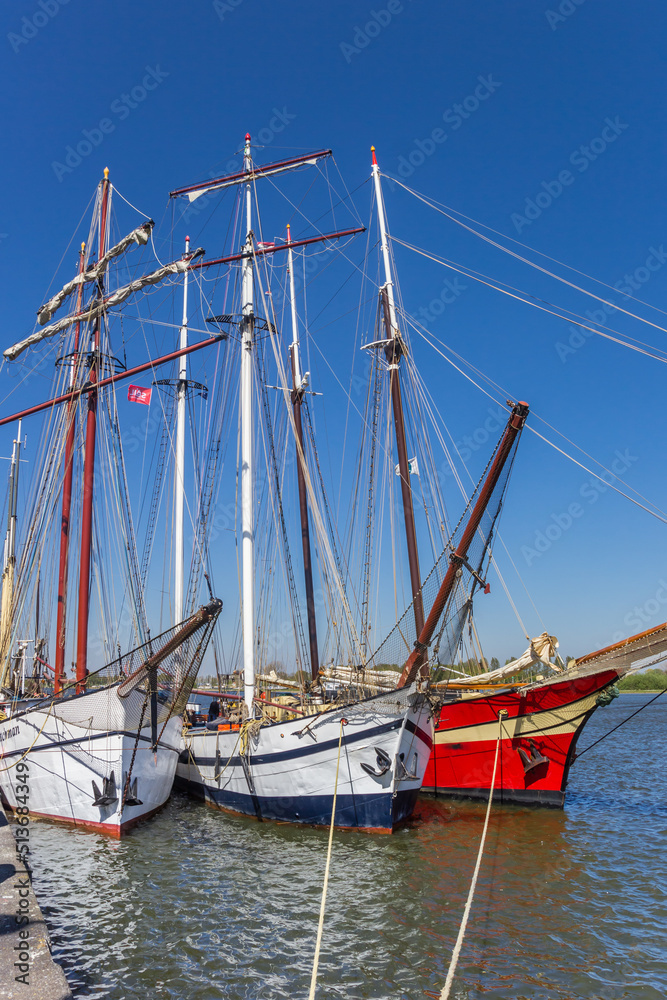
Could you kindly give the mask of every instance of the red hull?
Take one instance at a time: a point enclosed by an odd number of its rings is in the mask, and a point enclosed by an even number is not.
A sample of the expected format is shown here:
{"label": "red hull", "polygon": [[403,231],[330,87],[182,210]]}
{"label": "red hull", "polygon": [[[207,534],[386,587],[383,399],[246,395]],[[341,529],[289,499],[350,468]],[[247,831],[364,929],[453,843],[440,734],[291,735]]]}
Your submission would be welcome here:
{"label": "red hull", "polygon": [[619,678],[616,668],[586,672],[566,680],[552,680],[521,689],[507,689],[496,694],[479,694],[443,704],[436,726],[433,751],[427,766],[422,791],[451,797],[488,799],[499,730],[499,712],[504,709],[508,715],[502,719],[502,737],[494,797],[502,802],[563,807],[569,768],[573,760],[577,740],[586,722],[597,706],[598,694]]}

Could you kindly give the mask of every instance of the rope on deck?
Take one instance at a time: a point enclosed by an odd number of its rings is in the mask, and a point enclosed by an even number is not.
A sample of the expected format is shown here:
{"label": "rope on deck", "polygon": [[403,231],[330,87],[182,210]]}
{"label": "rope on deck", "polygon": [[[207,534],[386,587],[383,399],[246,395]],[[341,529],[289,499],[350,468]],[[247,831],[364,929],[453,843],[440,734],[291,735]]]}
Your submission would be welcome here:
{"label": "rope on deck", "polygon": [[327,857],[322,894],[318,929],[309,996],[309,1000],[314,1000],[316,989],[317,974],[322,937],[326,898],[328,885],[334,826],[340,758],[341,754],[343,728],[347,723],[347,719],[341,718],[339,740],[332,810]]}
{"label": "rope on deck", "polygon": [[478,878],[487,832],[495,784],[495,780],[500,746],[502,738],[502,729],[503,719],[507,714],[507,710],[500,710],[499,715],[499,728],[489,797],[481,840],[470,889],[464,911],[463,917],[453,952],[445,984],[440,995],[440,1000],[446,1000],[449,996],[465,933]]}

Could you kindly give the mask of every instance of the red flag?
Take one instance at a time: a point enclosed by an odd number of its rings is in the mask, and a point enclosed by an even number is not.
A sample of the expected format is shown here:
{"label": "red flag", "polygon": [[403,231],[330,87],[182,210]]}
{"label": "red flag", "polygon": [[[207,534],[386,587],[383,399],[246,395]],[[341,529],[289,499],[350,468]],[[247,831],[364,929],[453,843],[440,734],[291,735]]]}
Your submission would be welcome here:
{"label": "red flag", "polygon": [[152,388],[144,388],[134,385],[130,385],[128,389],[128,401],[149,405],[151,400]]}

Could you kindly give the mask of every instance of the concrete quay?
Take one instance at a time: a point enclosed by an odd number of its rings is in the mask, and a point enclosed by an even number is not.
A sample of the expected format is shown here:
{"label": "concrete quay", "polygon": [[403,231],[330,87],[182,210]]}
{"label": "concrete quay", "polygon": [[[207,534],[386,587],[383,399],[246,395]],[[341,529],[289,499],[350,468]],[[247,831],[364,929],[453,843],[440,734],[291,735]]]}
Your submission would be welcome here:
{"label": "concrete quay", "polygon": [[26,869],[17,851],[17,844],[0,801],[0,1000],[71,1000],[72,995],[61,967],[52,959],[49,934]]}

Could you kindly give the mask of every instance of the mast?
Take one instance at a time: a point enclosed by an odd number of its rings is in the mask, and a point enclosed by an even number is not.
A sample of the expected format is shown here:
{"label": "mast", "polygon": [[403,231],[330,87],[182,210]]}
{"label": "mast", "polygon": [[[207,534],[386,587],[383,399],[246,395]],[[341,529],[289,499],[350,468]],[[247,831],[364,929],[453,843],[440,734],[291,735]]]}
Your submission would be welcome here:
{"label": "mast", "polygon": [[[242,302],[240,396],[241,420],[241,517],[242,539],[242,613],[243,637],[244,699],[250,718],[254,712],[254,524],[253,497],[253,418],[252,414],[253,374],[253,331],[254,325],[253,276],[252,183],[249,179],[245,186],[246,216],[246,230],[245,255],[242,261]],[[245,137],[244,168],[247,175],[252,172],[250,137],[248,132]]]}
{"label": "mast", "polygon": [[[246,240],[241,252],[191,264],[190,270],[242,261],[242,299],[240,401],[241,425],[241,509],[243,663],[244,675],[244,700],[250,714],[254,711],[254,660],[255,638],[254,615],[254,546],[252,422],[253,389],[252,356],[254,328],[253,277],[253,258],[270,254],[284,249],[332,240],[364,231],[363,227],[311,237],[273,247],[255,248],[252,227],[251,202],[253,184],[259,179],[272,176],[301,167],[315,165],[320,159],[331,155],[331,150],[323,150],[294,157],[274,163],[256,166],[252,162],[249,132],[245,138],[243,171],[177,189],[169,193],[171,198],[184,197],[191,202],[207,193],[238,185],[244,185],[246,198]],[[311,667],[314,662],[311,645]]]}
{"label": "mast", "polygon": [[466,564],[468,550],[480,525],[483,516],[517,437],[524,426],[529,410],[527,403],[519,402],[513,408],[495,457],[456,550],[450,554],[450,563],[427,619],[415,643],[415,647],[404,667],[397,687],[402,687],[412,682],[420,671],[424,676],[427,666],[426,651],[435,631],[439,618],[453,591],[460,574],[462,566]]}
{"label": "mast", "polygon": [[[67,429],[64,458],[64,475],[62,495],[61,531],[59,565],[54,684],[54,695],[60,694],[65,673],[65,638],[69,536],[71,508],[76,415],[76,402],[73,397],[68,404],[66,421]],[[75,325],[74,348],[70,364],[69,389],[73,390],[77,376],[80,329],[80,321]],[[85,268],[85,243],[81,243],[78,274],[82,274]],[[81,312],[83,292],[83,284],[79,284],[76,305],[76,314]]]}
{"label": "mast", "polygon": [[[92,549],[92,525],[97,403],[98,393],[96,388],[89,393],[86,421],[80,563],[78,605],[76,673],[76,693],[82,693],[85,689],[85,681],[87,676],[88,630],[90,598],[90,572]],[[99,257],[103,257],[106,237],[109,189],[109,170],[105,167],[102,185],[102,196],[99,227]],[[94,385],[98,382],[98,369],[100,357],[100,328],[103,317],[102,313],[96,321],[94,335],[93,358],[89,376],[90,383]],[[103,278],[99,278],[98,294],[101,299],[103,293]]]}
{"label": "mast", "polygon": [[14,587],[17,510],[18,482],[21,441],[21,422],[19,421],[17,436],[13,443],[9,483],[8,514],[7,529],[4,550],[0,620],[0,685],[5,686],[6,676],[9,671],[11,638],[13,593]]}
{"label": "mast", "polygon": [[387,344],[385,351],[389,369],[392,401],[407,546],[416,634],[420,634],[424,624],[424,615],[412,493],[402,402],[399,367],[403,346],[397,323],[384,208],[379,169],[374,148],[372,146],[372,171],[375,188],[385,279],[385,283],[381,291],[381,297]]}
{"label": "mast", "polygon": [[305,458],[301,413],[301,407],[306,381],[302,375],[300,360],[297,313],[290,226],[287,225],[288,258],[288,271],[289,275],[292,330],[292,341],[290,349],[293,389],[291,394],[297,444],[297,472],[304,572],[311,667],[311,676],[314,681],[319,674],[319,662],[312,568],[307,497],[304,468]]}
{"label": "mast", "polygon": [[[174,624],[180,623],[183,618],[184,550],[183,531],[184,497],[185,416],[187,388],[187,355],[181,354],[179,364],[179,372],[177,386],[177,421],[174,492]],[[187,347],[187,323],[188,269],[184,273],[183,296],[183,313],[179,346],[181,351]],[[185,256],[188,256],[190,243],[189,236],[185,238]]]}

